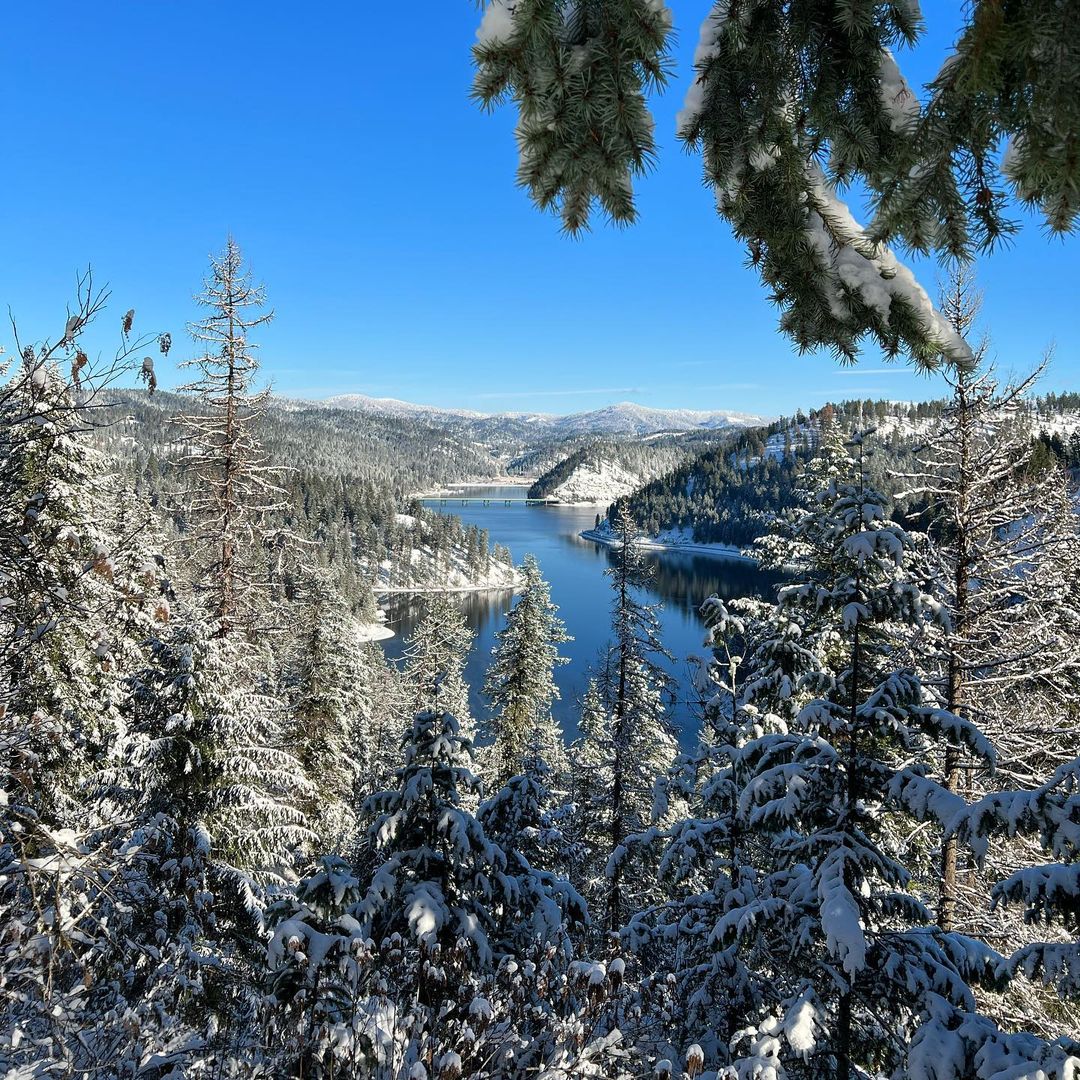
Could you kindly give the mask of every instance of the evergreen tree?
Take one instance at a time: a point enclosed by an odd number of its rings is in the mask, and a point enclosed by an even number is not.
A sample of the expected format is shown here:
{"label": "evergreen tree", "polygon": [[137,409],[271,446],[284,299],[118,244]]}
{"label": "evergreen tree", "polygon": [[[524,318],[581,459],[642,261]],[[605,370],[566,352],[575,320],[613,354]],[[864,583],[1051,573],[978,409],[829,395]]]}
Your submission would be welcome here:
{"label": "evergreen tree", "polygon": [[211,257],[211,272],[197,301],[211,312],[188,329],[204,353],[182,366],[198,368],[200,378],[183,389],[195,395],[196,410],[178,418],[188,444],[181,464],[189,473],[193,581],[222,637],[238,628],[254,628],[260,606],[259,590],[266,580],[259,572],[257,555],[263,540],[261,529],[266,513],[275,508],[281,493],[276,481],[280,471],[268,466],[257,435],[258,422],[266,407],[269,391],[252,394],[252,384],[258,368],[254,344],[248,340],[248,332],[273,319],[273,311],[259,311],[265,304],[265,289],[253,283],[238,246],[230,235],[222,254]]}
{"label": "evergreen tree", "polygon": [[[1027,398],[1041,371],[1001,389],[985,366],[986,341],[973,349],[979,366],[946,375],[953,392],[952,401],[930,431],[918,455],[920,469],[907,496],[927,508],[922,517],[928,532],[924,555],[929,590],[949,614],[947,628],[919,627],[911,650],[926,685],[945,709],[973,721],[991,736],[999,757],[994,781],[964,756],[962,746],[946,745],[940,766],[947,789],[970,797],[987,784],[1030,783],[1074,752],[1044,728],[1032,734],[1024,714],[1036,685],[1047,695],[1055,684],[1072,681],[1075,659],[1076,608],[1063,602],[1069,591],[1060,571],[1076,533],[1075,514],[1064,502],[1065,485],[1055,473],[1033,474]],[[972,874],[959,866],[956,839],[945,839],[941,848],[938,922],[944,930],[985,931],[985,891]],[[969,270],[955,271],[941,306],[959,334],[969,336],[980,305]]]}
{"label": "evergreen tree", "polygon": [[940,607],[904,575],[904,560],[912,540],[883,514],[880,497],[867,486],[860,439],[855,480],[828,484],[798,530],[819,554],[809,581],[782,588],[780,605],[809,613],[811,634],[832,642],[824,669],[802,676],[816,696],[801,709],[788,731],[748,741],[739,755],[748,776],[739,797],[748,824],[766,844],[773,869],[761,879],[749,904],[729,911],[717,943],[786,959],[768,986],[762,1018],[742,1031],[733,1064],[739,1077],[805,1060],[818,1072],[844,1079],[862,1072],[886,1072],[901,1065],[904,1045],[930,1005],[959,1021],[976,1006],[967,982],[992,970],[995,953],[930,929],[931,914],[908,889],[909,873],[890,852],[898,792],[917,789],[920,775],[908,766],[910,755],[948,738],[991,760],[993,750],[973,725],[929,703],[913,671],[893,669],[898,627],[944,617]]}
{"label": "evergreen tree", "polygon": [[363,776],[370,774],[371,739],[368,679],[359,628],[338,599],[332,579],[324,573],[314,573],[307,583],[304,621],[285,674],[296,753],[306,775],[312,778],[313,790],[307,812],[308,821],[320,839],[320,850],[340,850],[343,844],[352,841],[356,826],[355,794]]}
{"label": "evergreen tree", "polygon": [[291,880],[293,863],[313,838],[299,804],[311,795],[311,785],[298,761],[284,746],[284,712],[268,686],[260,686],[257,671],[266,661],[266,655],[239,640],[224,639],[189,610],[168,629],[148,643],[149,663],[132,680],[127,708],[129,733],[123,745],[123,774],[127,799],[145,815],[168,814],[183,844],[202,849],[210,855],[208,871],[219,904],[230,906],[235,923],[261,919],[261,884]]}
{"label": "evergreen tree", "polygon": [[[583,904],[569,885],[550,873],[534,870],[523,856],[492,841],[480,820],[464,808],[463,791],[479,787],[469,767],[470,745],[449,713],[420,712],[408,736],[397,788],[370,799],[373,870],[365,887],[342,863],[329,860],[303,885],[296,900],[281,903],[270,951],[274,995],[282,1008],[281,1025],[290,1074],[322,1076],[527,1076],[552,1059],[600,1055],[607,1046],[574,1047],[564,1042],[567,1006],[580,1031],[579,1003],[571,981],[569,923],[586,918]],[[486,806],[483,815],[494,824],[532,812],[516,786]],[[562,987],[559,1012],[537,999],[545,986]]]}
{"label": "evergreen tree", "polygon": [[612,787],[610,725],[601,690],[601,678],[595,676],[590,679],[582,700],[578,727],[579,735],[571,747],[571,770],[572,818],[570,833],[572,841],[570,852],[571,879],[587,898],[595,911],[601,910],[603,901],[603,885],[607,854],[608,816],[610,812],[609,794]]}
{"label": "evergreen tree", "polygon": [[[81,814],[71,800],[79,783],[116,736],[122,676],[137,656],[139,640],[156,619],[168,618],[167,581],[151,555],[146,508],[127,500],[110,474],[111,463],[91,445],[95,403],[101,388],[131,365],[131,354],[152,339],[124,337],[110,365],[94,367],[82,346],[84,331],[102,311],[109,294],[95,291],[89,275],[79,280],[78,306],[56,344],[26,345],[9,382],[0,388],[0,723],[9,728],[21,759],[15,771],[36,778],[21,787],[29,805],[54,824],[74,825]],[[70,373],[60,366],[70,358]]]}
{"label": "evergreen tree", "polygon": [[773,960],[769,953],[740,948],[739,941],[723,937],[729,914],[753,907],[760,877],[770,866],[766,844],[750,827],[740,797],[748,781],[751,761],[743,757],[746,744],[770,732],[787,730],[783,719],[748,706],[745,682],[755,644],[765,637],[763,625],[755,625],[755,604],[747,604],[745,616],[714,596],[702,606],[714,659],[700,674],[705,702],[702,728],[697,746],[680,759],[658,786],[655,816],[673,818],[670,825],[649,830],[629,839],[630,848],[660,845],[658,876],[664,887],[661,896],[633,916],[623,932],[624,939],[656,981],[671,981],[675,998],[658,1053],[666,1054],[695,1041],[712,1060],[724,1060],[737,1031],[757,1017],[770,996],[767,972]]}
{"label": "evergreen tree", "polygon": [[469,690],[464,677],[465,665],[473,643],[473,634],[459,605],[447,595],[437,594],[426,601],[424,612],[413,633],[404,654],[404,670],[411,686],[410,715],[422,710],[437,708],[450,712],[471,742],[475,736],[474,723],[469,706]]}
{"label": "evergreen tree", "polygon": [[[605,892],[605,927],[617,932],[633,909],[646,882],[631,876],[625,841],[629,836],[641,831],[651,819],[652,791],[656,779],[667,772],[674,759],[677,744],[667,713],[671,681],[659,662],[668,655],[660,642],[658,618],[654,607],[641,603],[634,592],[648,579],[650,569],[636,544],[637,530],[624,508],[615,522],[619,542],[614,565],[605,571],[613,587],[612,620],[613,640],[599,678],[600,715],[591,722],[601,722],[603,734],[594,745],[594,755],[603,760],[610,779],[605,817],[606,841],[599,850],[607,857]],[[594,768],[593,783],[599,776]]]}
{"label": "evergreen tree", "polygon": [[505,628],[497,633],[497,643],[484,688],[495,714],[492,724],[495,736],[494,751],[498,778],[506,778],[519,772],[532,744],[539,743],[534,749],[552,767],[565,770],[566,764],[562,735],[551,714],[551,705],[560,696],[554,680],[554,666],[567,662],[557,654],[559,645],[570,640],[550,598],[550,591],[533,556],[527,555],[522,563],[523,589],[507,616]]}

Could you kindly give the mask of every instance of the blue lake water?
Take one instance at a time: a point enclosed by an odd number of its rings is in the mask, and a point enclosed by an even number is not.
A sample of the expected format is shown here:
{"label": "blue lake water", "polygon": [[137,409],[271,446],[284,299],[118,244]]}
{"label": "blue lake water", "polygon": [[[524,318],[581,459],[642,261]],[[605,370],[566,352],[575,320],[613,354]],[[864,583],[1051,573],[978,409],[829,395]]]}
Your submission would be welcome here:
{"label": "blue lake water", "polygon": [[[536,557],[572,640],[560,650],[570,661],[555,671],[561,697],[553,709],[568,736],[576,731],[580,700],[597,659],[609,641],[612,592],[604,570],[613,563],[612,549],[581,538],[580,531],[593,527],[598,507],[506,504],[502,500],[523,498],[524,488],[483,486],[460,489],[463,496],[492,500],[461,505],[461,497],[427,501],[427,506],[488,530],[491,540],[509,547],[516,563],[530,552]],[[643,599],[663,606],[659,613],[664,644],[675,659],[668,666],[678,685],[675,719],[685,741],[692,740],[697,728],[697,711],[687,658],[691,654],[703,655],[703,625],[697,612],[703,600],[714,594],[727,598],[750,595],[772,598],[778,580],[748,563],[683,552],[649,552],[655,572]],[[454,594],[477,638],[467,668],[475,717],[484,717],[488,706],[481,692],[495,637],[514,598],[508,591]],[[425,601],[423,595],[399,594],[382,598],[390,626],[398,636],[383,643],[388,656],[398,659],[409,634],[422,614]]]}

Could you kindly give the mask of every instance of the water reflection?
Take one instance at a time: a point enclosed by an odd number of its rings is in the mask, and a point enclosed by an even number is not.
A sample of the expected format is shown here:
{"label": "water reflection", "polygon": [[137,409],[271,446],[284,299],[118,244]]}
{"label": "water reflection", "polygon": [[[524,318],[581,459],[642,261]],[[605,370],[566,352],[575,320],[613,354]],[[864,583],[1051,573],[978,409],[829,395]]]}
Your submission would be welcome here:
{"label": "water reflection", "polygon": [[[552,598],[574,639],[561,650],[570,661],[555,672],[561,696],[555,707],[556,716],[570,736],[577,730],[578,703],[586,688],[589,671],[607,643],[611,595],[604,569],[614,562],[614,550],[582,539],[579,532],[594,525],[595,507],[508,506],[493,500],[520,496],[520,489],[475,489],[494,501],[489,505],[432,502],[428,505],[489,530],[492,541],[508,545],[517,562],[527,553],[535,554],[552,590]],[[696,732],[696,710],[686,657],[702,652],[703,627],[697,612],[703,600],[713,594],[728,598],[751,595],[772,598],[778,579],[747,563],[678,552],[649,552],[655,573],[644,598],[664,606],[660,615],[664,643],[676,659],[669,667],[679,686],[676,718],[687,742]],[[508,592],[454,594],[477,638],[467,666],[474,715],[484,717],[487,706],[481,691],[495,636],[513,599]],[[427,598],[414,594],[398,594],[384,598],[383,605],[396,636],[383,644],[387,655],[396,660],[424,610]]]}

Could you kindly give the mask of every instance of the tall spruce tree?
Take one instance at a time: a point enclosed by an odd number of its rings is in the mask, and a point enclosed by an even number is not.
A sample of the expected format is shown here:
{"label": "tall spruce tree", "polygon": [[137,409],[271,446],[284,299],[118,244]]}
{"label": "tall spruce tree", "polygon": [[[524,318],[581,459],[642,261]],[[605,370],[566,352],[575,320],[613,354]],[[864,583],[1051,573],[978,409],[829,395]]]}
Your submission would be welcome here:
{"label": "tall spruce tree", "polygon": [[733,1049],[732,1066],[740,1078],[807,1062],[818,1073],[844,1079],[866,1072],[885,1072],[902,1067],[906,1043],[932,1004],[959,1021],[976,1007],[968,980],[985,975],[996,961],[995,953],[933,930],[931,914],[909,889],[909,872],[891,852],[896,792],[919,779],[909,766],[911,754],[948,738],[989,759],[993,750],[973,725],[929,703],[914,672],[893,668],[900,627],[944,617],[941,607],[905,575],[904,564],[912,540],[884,515],[881,496],[867,486],[861,439],[856,440],[860,455],[851,481],[830,483],[799,525],[799,533],[818,553],[808,581],[781,588],[781,607],[802,612],[808,635],[829,642],[824,668],[804,674],[801,681],[815,696],[799,712],[787,731],[748,741],[739,755],[747,776],[738,799],[747,824],[767,846],[770,869],[745,907],[735,906],[727,915],[716,945],[785,959],[767,986],[762,1018],[744,1028]]}
{"label": "tall spruce tree", "polygon": [[338,596],[333,580],[323,571],[309,575],[304,592],[303,624],[285,668],[285,691],[288,699],[294,752],[314,786],[306,811],[309,823],[319,838],[319,850],[338,850],[353,841],[356,828],[356,791],[364,776],[370,775],[372,750],[368,708],[371,695],[359,627]]}
{"label": "tall spruce tree", "polygon": [[678,745],[670,720],[671,680],[661,663],[668,655],[659,638],[659,622],[655,607],[641,602],[637,590],[648,581],[651,571],[637,544],[638,530],[624,505],[619,511],[614,525],[618,542],[613,565],[606,570],[613,593],[611,612],[612,640],[597,678],[598,693],[589,705],[600,705],[597,715],[592,717],[585,737],[593,743],[586,758],[594,786],[605,774],[610,786],[602,795],[604,840],[597,854],[606,861],[605,878],[600,888],[605,897],[604,926],[610,932],[618,931],[635,908],[648,884],[644,875],[634,874],[625,840],[645,827],[651,819],[654,783],[671,768]]}
{"label": "tall spruce tree", "polygon": [[404,655],[404,670],[411,687],[410,715],[422,710],[439,709],[451,713],[470,742],[475,739],[475,724],[469,705],[469,688],[464,678],[465,667],[474,638],[461,608],[450,596],[437,594],[426,601],[423,614],[412,634]]}
{"label": "tall spruce tree", "polygon": [[[940,766],[947,789],[971,798],[989,785],[1028,784],[1071,756],[1074,749],[1043,724],[1036,733],[1024,712],[1037,685],[1046,693],[1070,677],[1075,665],[1075,608],[1063,602],[1062,565],[1075,538],[1075,513],[1064,504],[1065,481],[1051,469],[1040,474],[1032,467],[1035,451],[1030,428],[1028,397],[1041,371],[1002,388],[986,365],[987,341],[973,347],[977,366],[946,374],[953,398],[917,453],[919,468],[905,497],[926,508],[920,519],[927,532],[923,555],[928,589],[949,614],[948,627],[918,626],[911,653],[925,684],[945,709],[977,723],[993,740],[999,760],[993,781],[956,745],[946,745]],[[976,877],[959,865],[957,840],[946,838],[942,844],[937,918],[942,929],[991,932],[986,919],[986,892]],[[940,305],[959,335],[971,337],[980,305],[970,269],[955,270]]]}
{"label": "tall spruce tree", "polygon": [[542,576],[536,558],[528,554],[522,562],[523,588],[507,616],[505,627],[496,634],[497,640],[484,689],[491,702],[493,717],[495,767],[500,782],[520,772],[527,755],[538,753],[553,768],[566,769],[566,760],[562,735],[551,713],[552,704],[560,695],[554,680],[554,667],[567,662],[558,652],[559,645],[570,640],[551,600],[549,586]]}

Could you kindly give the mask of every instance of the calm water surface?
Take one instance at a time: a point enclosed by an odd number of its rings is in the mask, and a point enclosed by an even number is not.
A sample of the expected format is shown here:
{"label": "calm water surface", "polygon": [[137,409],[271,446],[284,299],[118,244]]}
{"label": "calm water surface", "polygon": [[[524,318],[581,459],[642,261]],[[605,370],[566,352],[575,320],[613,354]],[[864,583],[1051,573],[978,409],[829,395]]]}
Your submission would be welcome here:
{"label": "calm water surface", "polygon": [[[614,562],[611,548],[581,539],[580,532],[593,526],[598,507],[504,505],[505,498],[522,499],[525,488],[484,486],[461,489],[464,496],[492,499],[488,506],[476,501],[463,506],[459,499],[427,500],[426,505],[488,530],[491,540],[507,546],[518,563],[528,552],[536,556],[572,640],[560,650],[570,661],[555,671],[561,697],[553,711],[569,735],[576,730],[579,703],[597,658],[608,642],[612,591],[604,570]],[[645,598],[661,605],[662,640],[676,659],[668,667],[678,683],[677,720],[687,739],[697,730],[687,656],[703,654],[703,625],[697,613],[701,602],[713,593],[728,598],[750,595],[772,598],[777,580],[747,563],[679,552],[657,552],[648,554],[656,569]],[[508,591],[454,594],[477,638],[467,668],[474,716],[483,717],[488,707],[480,691],[495,639],[514,597]],[[425,606],[423,595],[398,594],[382,598],[389,622],[397,636],[383,643],[387,655],[396,660]]]}

